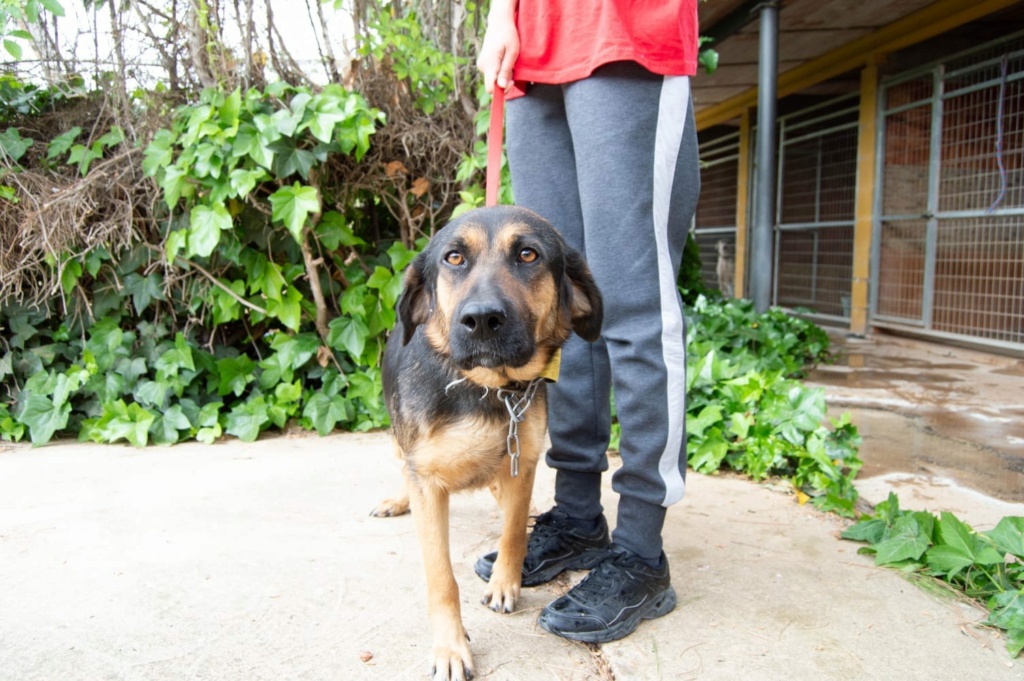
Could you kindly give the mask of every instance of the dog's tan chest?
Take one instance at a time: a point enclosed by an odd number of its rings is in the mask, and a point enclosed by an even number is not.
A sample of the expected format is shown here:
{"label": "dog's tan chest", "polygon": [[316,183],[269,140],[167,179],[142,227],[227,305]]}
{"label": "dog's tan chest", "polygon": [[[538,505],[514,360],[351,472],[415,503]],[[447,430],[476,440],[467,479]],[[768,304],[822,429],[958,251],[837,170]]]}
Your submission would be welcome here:
{"label": "dog's tan chest", "polygon": [[[419,481],[453,491],[476,488],[489,485],[499,474],[509,471],[511,462],[507,438],[508,421],[472,416],[439,427],[427,434],[423,434],[406,454],[407,463]],[[546,428],[545,402],[541,399],[539,404],[533,405],[518,428],[519,442],[519,453],[521,460],[535,462],[539,457]]]}
{"label": "dog's tan chest", "polygon": [[508,465],[505,439],[500,424],[496,424],[494,420],[473,416],[440,426],[419,438],[412,450],[406,453],[407,463],[418,479],[425,483],[453,491],[485,486],[493,479],[501,465]]}

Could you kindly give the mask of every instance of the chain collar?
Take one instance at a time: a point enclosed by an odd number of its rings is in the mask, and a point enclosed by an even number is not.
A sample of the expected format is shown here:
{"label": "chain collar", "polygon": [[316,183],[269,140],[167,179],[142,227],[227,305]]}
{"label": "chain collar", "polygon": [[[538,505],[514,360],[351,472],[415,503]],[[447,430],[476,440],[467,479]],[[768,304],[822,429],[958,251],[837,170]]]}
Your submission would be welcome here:
{"label": "chain collar", "polygon": [[518,431],[519,424],[524,420],[526,412],[531,405],[540,385],[545,380],[542,376],[534,379],[519,389],[501,388],[497,390],[497,396],[504,404],[509,414],[509,428],[506,440],[507,452],[510,458],[510,472],[513,479],[519,475],[519,459],[521,452]]}

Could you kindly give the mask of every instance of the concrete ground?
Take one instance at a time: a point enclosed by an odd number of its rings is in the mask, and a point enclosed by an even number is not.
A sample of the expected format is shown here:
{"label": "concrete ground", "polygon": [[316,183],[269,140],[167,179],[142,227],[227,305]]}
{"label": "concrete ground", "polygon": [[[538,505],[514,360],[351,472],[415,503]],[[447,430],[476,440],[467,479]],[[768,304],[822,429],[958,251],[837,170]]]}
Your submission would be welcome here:
{"label": "concrete ground", "polygon": [[[249,445],[235,441],[147,449],[62,443],[39,448],[0,445],[0,679],[7,681],[182,680],[365,680],[425,678],[429,640],[419,553],[411,518],[375,519],[367,515],[377,501],[395,491],[399,472],[385,434],[339,434],[324,438],[306,435],[271,437]],[[591,648],[549,636],[535,625],[537,613],[579,574],[525,592],[516,614],[498,615],[478,604],[483,588],[471,569],[476,557],[494,546],[500,528],[496,507],[487,492],[460,495],[452,503],[453,558],[479,678],[496,680],[869,679],[987,680],[1024,679],[1024,661],[1009,659],[999,634],[979,626],[984,612],[881,568],[837,536],[846,522],[798,505],[785,484],[759,485],[737,477],[689,475],[687,498],[669,511],[665,545],[680,601],[674,612],[619,642]],[[952,509],[980,527],[1005,515],[1024,515],[1024,506],[982,494],[933,471],[885,469],[885,449],[904,446],[883,434],[865,438],[864,457],[876,473],[861,482],[865,497],[875,502],[897,483],[901,497],[912,490],[914,508]],[[551,505],[552,472],[542,466],[534,494],[538,511]],[[814,376],[840,401],[853,399],[839,387],[842,363],[831,377]],[[865,400],[855,407],[868,415],[885,412]],[[614,495],[606,488],[606,509],[614,519]],[[1024,367],[999,357],[996,370]]]}

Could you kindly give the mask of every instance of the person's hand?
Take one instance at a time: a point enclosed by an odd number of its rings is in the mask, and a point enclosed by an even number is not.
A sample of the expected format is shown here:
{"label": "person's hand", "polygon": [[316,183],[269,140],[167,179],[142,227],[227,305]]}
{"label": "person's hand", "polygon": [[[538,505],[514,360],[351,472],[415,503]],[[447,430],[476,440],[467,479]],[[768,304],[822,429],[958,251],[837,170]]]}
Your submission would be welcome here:
{"label": "person's hand", "polygon": [[483,75],[487,93],[493,93],[494,84],[497,83],[498,87],[508,92],[513,84],[512,71],[519,53],[520,45],[518,33],[513,16],[509,13],[497,13],[492,11],[477,61],[477,67]]}

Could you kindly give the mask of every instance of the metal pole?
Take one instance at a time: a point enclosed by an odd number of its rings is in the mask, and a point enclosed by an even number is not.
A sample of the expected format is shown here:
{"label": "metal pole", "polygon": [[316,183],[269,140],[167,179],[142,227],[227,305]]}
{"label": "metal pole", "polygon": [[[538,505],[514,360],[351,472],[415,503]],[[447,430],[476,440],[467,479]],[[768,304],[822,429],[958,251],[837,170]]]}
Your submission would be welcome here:
{"label": "metal pole", "polygon": [[758,112],[756,151],[757,174],[754,191],[755,209],[751,239],[750,287],[751,297],[758,312],[766,311],[771,304],[773,247],[773,233],[776,209],[776,169],[775,165],[777,69],[778,57],[778,0],[771,0],[760,5],[760,30]]}

